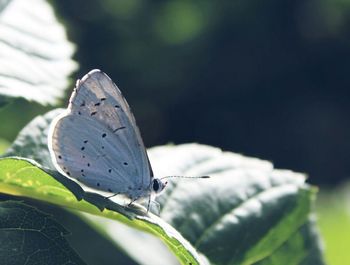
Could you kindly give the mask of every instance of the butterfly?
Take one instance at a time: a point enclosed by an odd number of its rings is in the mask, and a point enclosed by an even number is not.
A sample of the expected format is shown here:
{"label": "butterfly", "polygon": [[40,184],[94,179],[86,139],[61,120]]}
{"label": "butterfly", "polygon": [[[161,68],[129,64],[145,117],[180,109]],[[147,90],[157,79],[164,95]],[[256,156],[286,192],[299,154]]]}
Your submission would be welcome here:
{"label": "butterfly", "polygon": [[134,117],[128,104],[121,92],[111,79],[102,71],[95,69],[86,74],[82,79],[77,81],[76,86],[70,98],[68,108],[52,122],[49,135],[49,149],[54,164],[58,171],[65,176],[76,181],[83,186],[106,193],[111,197],[115,195],[123,195],[130,199],[131,203],[140,199],[148,198],[148,208],[152,196],[160,193],[167,184],[160,179],[154,177],[149,159]]}

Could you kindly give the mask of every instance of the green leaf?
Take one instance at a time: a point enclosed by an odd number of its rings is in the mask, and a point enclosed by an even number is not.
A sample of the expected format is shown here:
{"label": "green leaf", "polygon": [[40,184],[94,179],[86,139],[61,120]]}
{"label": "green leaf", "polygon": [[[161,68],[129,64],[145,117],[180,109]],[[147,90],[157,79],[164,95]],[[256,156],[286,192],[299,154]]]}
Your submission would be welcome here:
{"label": "green leaf", "polygon": [[[178,265],[179,263],[176,258],[176,255],[172,254],[163,242],[158,238],[151,234],[136,230],[119,222],[115,222],[101,217],[84,214],[80,216],[83,219],[112,242],[114,243],[117,248],[121,249],[131,257],[139,264],[146,265],[163,265],[165,260],[167,265]],[[202,261],[202,264],[207,264]]]}
{"label": "green leaf", "polygon": [[3,95],[0,95],[0,109],[6,105],[10,102],[10,99]]}
{"label": "green leaf", "polygon": [[[312,217],[312,207],[316,190],[305,183],[305,177],[301,174],[285,170],[275,170],[270,162],[246,157],[228,152],[224,152],[216,148],[195,144],[156,147],[149,150],[150,159],[156,176],[163,176],[167,171],[178,175],[187,175],[191,176],[210,175],[211,179],[171,179],[163,194],[157,199],[161,206],[161,218],[169,223],[181,233],[197,250],[200,254],[204,254],[211,264],[312,264],[319,265],[324,264],[320,241]],[[159,264],[152,253],[158,253],[156,258],[163,257],[168,257],[162,246],[151,237],[138,233],[134,233],[129,229],[113,222],[97,220],[91,217],[85,217],[101,229],[136,260],[141,262],[145,257],[146,253],[150,253],[142,264]],[[142,251],[133,251],[134,247],[142,249]]]}
{"label": "green leaf", "polygon": [[46,214],[37,210],[33,207],[17,202],[7,201],[5,202],[0,202],[0,243],[1,247],[0,256],[0,264],[14,265],[19,264],[85,264],[78,255],[71,249],[64,237],[69,234],[65,229]]}
{"label": "green leaf", "polygon": [[4,153],[4,152],[10,145],[10,143],[6,140],[2,138],[0,138],[0,154]]}
{"label": "green leaf", "polygon": [[337,265],[350,264],[349,240],[350,238],[350,217],[349,210],[350,196],[349,198],[350,190],[350,182],[342,182],[339,186],[328,188],[323,188],[317,198],[316,206],[318,217],[318,224],[320,229],[320,233],[323,237],[325,248],[325,258],[328,264]]}
{"label": "green leaf", "polygon": [[[161,205],[161,218],[173,226],[201,253],[205,255],[195,259],[209,260],[212,264],[227,264],[284,263],[288,260],[297,264],[306,264],[304,260],[314,260],[315,265],[324,264],[318,236],[312,236],[302,231],[311,231],[315,225],[309,221],[316,190],[306,184],[304,175],[285,170],[276,170],[270,162],[221,151],[220,149],[196,144],[186,145],[157,147],[148,150],[155,175],[159,177],[167,175],[187,175],[191,176],[210,175],[211,179],[177,179],[171,178],[163,194],[156,199]],[[145,264],[156,264],[153,253],[158,252],[156,259],[163,257],[168,260],[169,254],[154,239],[121,226],[115,222],[102,221],[85,217],[139,262],[145,259],[145,255],[149,255]],[[47,159],[49,156],[46,145],[47,137],[47,126],[60,109],[49,113],[32,121],[20,134],[14,143],[9,154],[26,155],[50,167],[50,163]],[[169,235],[168,225],[155,217],[148,219],[137,211],[121,209],[111,204],[106,207],[115,210],[121,214],[115,219],[121,223],[148,232],[162,239],[174,252],[184,264],[194,252],[191,246],[187,247],[181,246],[184,238],[175,236],[182,249],[179,253],[165,234]],[[102,215],[98,210],[84,201],[78,203],[73,195],[61,184],[68,180],[54,172],[45,170],[60,181],[49,185],[59,187],[63,193],[57,198],[35,195],[29,192],[26,196],[48,201],[64,206],[69,203],[69,207],[98,215]],[[102,206],[105,200],[83,192],[78,185],[67,183],[66,187],[73,191],[77,198],[96,203],[99,199]],[[46,179],[53,181],[45,172],[41,171],[46,177],[38,175],[39,171],[34,171],[30,178],[37,177],[41,180]],[[141,242],[144,251],[132,251]],[[156,227],[148,227],[149,223],[155,222],[153,218],[158,219]],[[52,192],[54,188],[48,187],[46,192]],[[295,253],[292,259],[286,254]],[[136,220],[146,222],[134,224]],[[102,216],[110,212],[104,211]],[[128,218],[136,218],[132,222]],[[38,191],[37,186],[32,192]],[[164,232],[154,232],[158,229]],[[42,128],[37,132],[36,127]],[[40,186],[39,190],[46,189]]]}
{"label": "green leaf", "polygon": [[113,207],[113,203],[109,201],[106,202],[106,206],[113,209],[113,211],[105,209],[104,211],[101,211],[93,205],[84,200],[78,201],[71,191],[70,191],[58,181],[41,169],[33,162],[17,158],[4,158],[0,160],[0,191],[6,194],[26,197],[48,202],[53,204],[112,219],[130,226],[157,236],[168,246],[182,264],[200,264],[201,259],[196,252],[186,240],[174,229],[162,220],[154,215],[147,215],[145,210],[141,216],[134,213],[141,212],[132,209],[126,210],[121,214],[115,211],[120,209]]}
{"label": "green leaf", "polygon": [[[72,231],[67,240],[70,245],[87,264],[93,264],[114,265],[118,264],[127,265],[136,265],[141,263],[136,263],[127,255],[113,244],[104,234],[93,228],[75,212],[49,204],[31,200],[27,202],[44,212],[49,214],[59,223],[69,231]],[[9,199],[7,195],[2,195],[1,197]],[[105,218],[99,217],[102,219],[107,219]],[[86,240],[88,239],[94,239],[92,240]],[[136,231],[138,230],[132,229]]]}
{"label": "green leaf", "polygon": [[286,242],[282,244],[279,248],[275,250],[273,254],[254,264],[259,265],[279,265],[283,259],[284,265],[303,264],[301,265],[315,264],[324,264],[323,257],[322,257],[320,241],[318,234],[315,229],[314,221],[311,219],[307,223],[302,226],[297,232],[290,236]]}
{"label": "green leaf", "polygon": [[77,68],[77,64],[71,59],[74,49],[72,44],[68,42],[64,28],[56,19],[51,6],[45,0],[12,0],[12,1],[0,1],[0,58],[1,62],[0,69],[0,101],[2,105],[10,98],[15,98],[22,97],[28,100],[38,102],[44,105],[56,103],[57,99],[61,98],[68,83],[67,77]]}
{"label": "green leaf", "polygon": [[48,112],[44,115],[40,115],[35,118],[22,129],[18,135],[13,143],[3,156],[5,157],[12,156],[18,156],[27,158],[32,159],[42,165],[51,169],[55,169],[54,168],[47,146],[48,142],[48,134],[49,126],[52,120],[61,113],[65,110],[59,108]]}
{"label": "green leaf", "polygon": [[[311,264],[324,264],[321,252],[319,248],[319,239],[315,236],[310,240],[310,236],[302,232],[306,227],[313,227],[309,220],[316,190],[305,183],[305,177],[301,174],[285,170],[275,170],[270,162],[246,157],[228,152],[223,152],[219,149],[201,145],[194,144],[177,146],[159,147],[150,150],[150,158],[155,171],[158,176],[170,171],[176,175],[188,175],[192,176],[211,175],[211,179],[199,180],[179,180],[169,183],[163,195],[158,200],[161,205],[161,218],[177,229],[199,252],[205,254],[212,264],[254,264],[265,259],[277,260],[277,264],[286,264],[289,258],[279,254],[282,246],[289,251],[296,250],[293,244],[295,235],[299,233],[300,244],[298,250],[301,258],[292,264],[302,264],[305,257],[312,257],[318,261]],[[310,245],[309,241],[315,242]]]}

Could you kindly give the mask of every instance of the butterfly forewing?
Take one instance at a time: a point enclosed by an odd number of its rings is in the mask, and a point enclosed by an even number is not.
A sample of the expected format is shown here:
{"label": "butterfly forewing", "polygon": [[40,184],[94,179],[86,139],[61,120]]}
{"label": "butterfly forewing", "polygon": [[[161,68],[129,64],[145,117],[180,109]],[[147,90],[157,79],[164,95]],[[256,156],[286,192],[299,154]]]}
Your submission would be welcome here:
{"label": "butterfly forewing", "polygon": [[71,97],[67,112],[52,125],[51,142],[51,149],[54,155],[56,163],[65,174],[80,181],[87,186],[104,191],[125,194],[132,198],[148,195],[150,184],[153,177],[147,154],[134,118],[126,101],[117,87],[107,75],[98,70],[93,70],[77,82],[76,88]]}

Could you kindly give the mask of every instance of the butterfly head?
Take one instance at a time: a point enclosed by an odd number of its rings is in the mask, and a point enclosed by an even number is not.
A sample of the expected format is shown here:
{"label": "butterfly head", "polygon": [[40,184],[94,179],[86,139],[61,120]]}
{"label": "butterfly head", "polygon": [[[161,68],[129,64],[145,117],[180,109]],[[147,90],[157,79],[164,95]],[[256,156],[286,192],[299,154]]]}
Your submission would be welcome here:
{"label": "butterfly head", "polygon": [[161,193],[167,184],[167,182],[164,182],[160,179],[154,178],[152,182],[152,184],[151,188],[154,193],[157,194]]}

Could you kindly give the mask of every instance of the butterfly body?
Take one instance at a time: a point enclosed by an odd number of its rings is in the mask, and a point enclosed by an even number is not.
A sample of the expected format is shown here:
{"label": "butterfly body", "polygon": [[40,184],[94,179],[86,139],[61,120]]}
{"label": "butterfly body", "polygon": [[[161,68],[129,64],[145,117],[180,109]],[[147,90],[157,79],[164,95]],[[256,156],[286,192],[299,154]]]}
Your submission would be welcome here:
{"label": "butterfly body", "polygon": [[160,192],[166,185],[159,180],[154,178],[151,166],[136,122],[128,104],[118,88],[106,74],[99,70],[92,70],[80,80],[79,79],[69,101],[69,105],[66,111],[54,120],[51,126],[49,136],[49,149],[56,168],[64,175],[92,189],[111,194],[119,194],[124,195],[133,201],[142,198],[150,198],[151,194]]}

